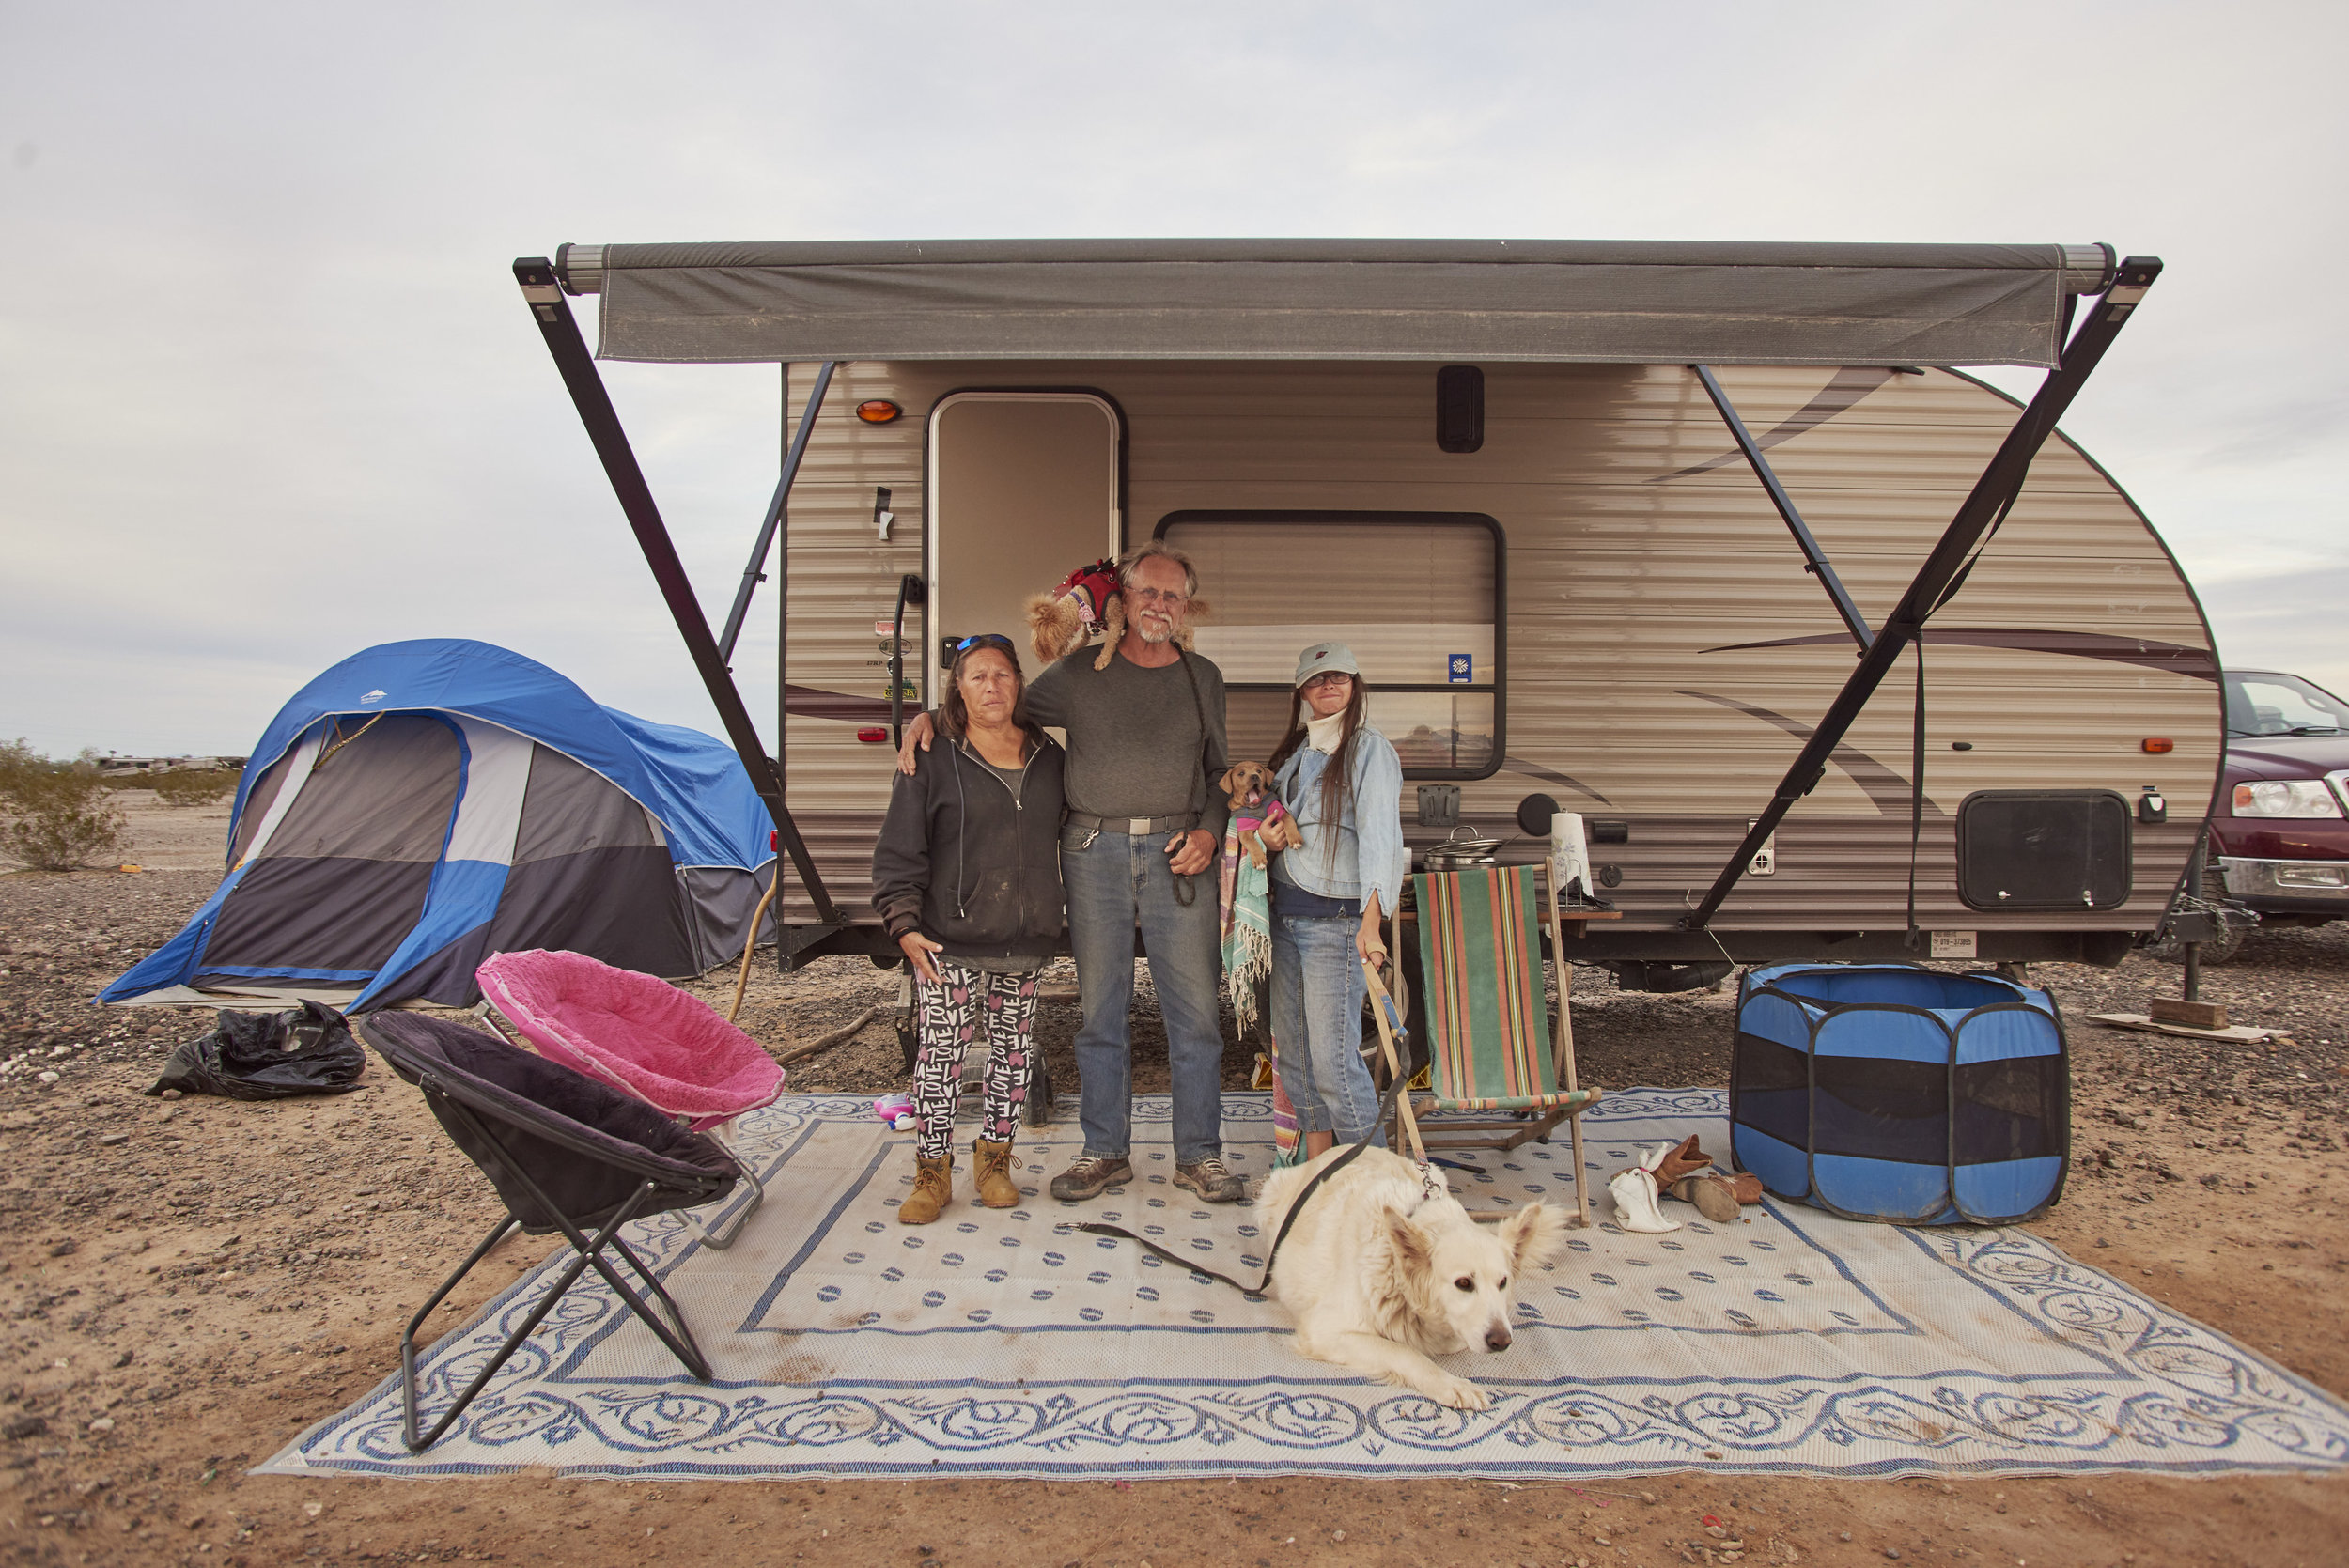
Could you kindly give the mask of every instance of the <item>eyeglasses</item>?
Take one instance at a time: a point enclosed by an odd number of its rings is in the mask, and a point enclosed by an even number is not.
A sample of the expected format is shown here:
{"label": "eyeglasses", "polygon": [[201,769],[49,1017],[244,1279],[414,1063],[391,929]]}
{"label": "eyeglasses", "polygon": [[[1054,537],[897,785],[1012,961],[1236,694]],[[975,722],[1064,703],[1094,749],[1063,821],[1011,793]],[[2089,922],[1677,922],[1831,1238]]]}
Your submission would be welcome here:
{"label": "eyeglasses", "polygon": [[1349,672],[1324,672],[1308,677],[1301,685],[1300,690],[1307,690],[1329,687],[1343,682],[1350,684],[1354,677]]}
{"label": "eyeglasses", "polygon": [[1009,650],[1015,649],[1010,638],[1003,633],[990,633],[976,634],[963,638],[955,644],[955,653],[959,656],[976,647],[994,645]]}

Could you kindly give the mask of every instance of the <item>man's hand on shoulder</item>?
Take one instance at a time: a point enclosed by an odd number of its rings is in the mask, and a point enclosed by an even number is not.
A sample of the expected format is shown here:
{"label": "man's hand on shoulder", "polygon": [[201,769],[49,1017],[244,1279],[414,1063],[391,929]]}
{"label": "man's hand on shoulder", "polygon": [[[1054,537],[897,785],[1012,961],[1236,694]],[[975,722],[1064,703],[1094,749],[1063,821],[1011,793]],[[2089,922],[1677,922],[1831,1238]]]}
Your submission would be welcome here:
{"label": "man's hand on shoulder", "polygon": [[1166,849],[1170,857],[1170,869],[1176,875],[1188,876],[1196,875],[1205,870],[1212,863],[1216,846],[1214,835],[1206,829],[1195,829],[1170,838]]}
{"label": "man's hand on shoulder", "polygon": [[934,728],[930,715],[926,712],[916,715],[907,726],[897,758],[898,771],[910,777],[916,770],[916,750],[926,751],[930,748]]}

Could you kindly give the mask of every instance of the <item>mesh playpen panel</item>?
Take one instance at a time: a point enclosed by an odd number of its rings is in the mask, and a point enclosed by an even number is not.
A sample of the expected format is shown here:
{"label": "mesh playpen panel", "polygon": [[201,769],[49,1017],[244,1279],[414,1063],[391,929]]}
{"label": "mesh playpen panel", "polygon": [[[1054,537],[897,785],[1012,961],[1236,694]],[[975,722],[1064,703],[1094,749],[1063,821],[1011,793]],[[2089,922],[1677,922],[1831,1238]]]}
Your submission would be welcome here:
{"label": "mesh playpen panel", "polygon": [[1788,965],[1755,969],[1741,983],[1732,1092],[1732,1149],[1738,1167],[1757,1174],[1772,1193],[1853,1218],[1901,1223],[2008,1223],[2041,1213],[2060,1197],[2068,1149],[2068,1066],[2060,1015],[2048,993],[1983,973],[1947,974],[1901,965]]}

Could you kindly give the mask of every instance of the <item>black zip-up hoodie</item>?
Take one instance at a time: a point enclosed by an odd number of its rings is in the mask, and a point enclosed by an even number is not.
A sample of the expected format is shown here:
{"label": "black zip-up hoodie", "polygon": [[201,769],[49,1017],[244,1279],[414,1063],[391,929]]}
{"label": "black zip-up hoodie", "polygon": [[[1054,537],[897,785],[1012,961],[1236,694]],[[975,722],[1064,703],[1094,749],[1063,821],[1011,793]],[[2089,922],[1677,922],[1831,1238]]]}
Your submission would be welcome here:
{"label": "black zip-up hoodie", "polygon": [[916,753],[915,774],[895,773],[891,801],[872,860],[873,905],[893,939],[916,930],[939,943],[949,957],[991,957],[1053,954],[1065,926],[1058,851],[1063,802],[1063,749],[1046,737],[1026,761],[1017,804],[1010,789],[966,745],[942,741]]}

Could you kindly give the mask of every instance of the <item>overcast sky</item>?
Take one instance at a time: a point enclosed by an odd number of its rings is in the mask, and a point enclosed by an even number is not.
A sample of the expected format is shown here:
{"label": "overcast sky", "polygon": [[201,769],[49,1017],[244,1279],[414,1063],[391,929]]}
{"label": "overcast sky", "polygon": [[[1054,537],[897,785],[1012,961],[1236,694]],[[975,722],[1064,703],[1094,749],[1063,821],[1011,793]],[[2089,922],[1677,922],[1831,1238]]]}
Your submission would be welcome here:
{"label": "overcast sky", "polygon": [[[2170,267],[2065,424],[2146,510],[2201,591],[2230,663],[2282,665],[2349,691],[2343,488],[2349,387],[2335,277],[2343,250],[2344,9],[2337,5],[1830,5],[928,4],[241,6],[0,0],[0,732],[47,752],[242,752],[303,680],[365,644],[428,634],[484,638],[552,663],[601,701],[663,721],[718,727],[508,274],[509,260],[571,241],[1267,235],[2110,242]],[[721,616],[771,479],[778,400],[773,368],[609,366],[606,376],[713,620]],[[740,664],[771,672],[771,618],[754,618]],[[752,712],[772,714],[771,675],[744,680]]]}

